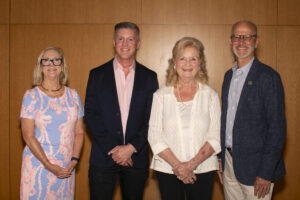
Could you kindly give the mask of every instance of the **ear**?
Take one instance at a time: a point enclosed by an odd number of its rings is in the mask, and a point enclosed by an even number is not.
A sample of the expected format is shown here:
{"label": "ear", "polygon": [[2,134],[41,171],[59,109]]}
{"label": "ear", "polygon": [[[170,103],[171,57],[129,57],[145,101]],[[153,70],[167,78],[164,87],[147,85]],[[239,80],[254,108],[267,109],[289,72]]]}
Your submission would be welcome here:
{"label": "ear", "polygon": [[113,39],[112,41],[113,43],[114,48],[116,45],[115,39]]}
{"label": "ear", "polygon": [[257,48],[259,43],[260,43],[260,38],[261,37],[257,36],[255,44],[255,48]]}
{"label": "ear", "polygon": [[141,41],[139,39],[137,42],[137,49],[139,49],[141,45]]}
{"label": "ear", "polygon": [[228,41],[230,45],[231,48],[233,44],[231,38],[229,38]]}

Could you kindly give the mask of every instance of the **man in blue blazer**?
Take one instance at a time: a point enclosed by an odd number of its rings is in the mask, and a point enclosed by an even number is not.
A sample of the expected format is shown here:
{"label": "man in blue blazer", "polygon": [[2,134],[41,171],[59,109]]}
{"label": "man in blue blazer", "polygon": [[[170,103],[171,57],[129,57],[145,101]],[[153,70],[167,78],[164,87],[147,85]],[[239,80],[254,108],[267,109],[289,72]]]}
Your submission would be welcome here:
{"label": "man in blue blazer", "polygon": [[85,119],[87,126],[91,133],[92,137],[92,145],[90,157],[89,179],[90,185],[90,195],[91,199],[111,200],[115,189],[116,180],[119,179],[121,188],[122,196],[123,200],[141,200],[143,195],[144,186],[148,176],[149,160],[149,155],[147,139],[148,131],[148,125],[151,109],[153,93],[158,89],[157,74],[135,61],[136,52],[140,45],[139,33],[139,29],[136,24],[129,22],[122,22],[115,25],[115,30],[113,42],[115,50],[115,56],[113,59],[99,67],[92,69],[90,73],[86,92],[85,107]]}
{"label": "man in blue blazer", "polygon": [[286,124],[284,102],[284,92],[281,80],[280,75],[270,67],[260,62],[255,56],[255,50],[259,42],[257,34],[257,28],[255,24],[246,20],[241,20],[233,25],[231,37],[231,45],[236,61],[231,69],[226,72],[222,88],[221,141],[222,151],[219,158],[221,158],[219,175],[224,188],[225,199],[229,200],[254,199],[271,199],[274,182],[282,178],[285,174],[285,170],[282,152],[285,140],[286,130]]}

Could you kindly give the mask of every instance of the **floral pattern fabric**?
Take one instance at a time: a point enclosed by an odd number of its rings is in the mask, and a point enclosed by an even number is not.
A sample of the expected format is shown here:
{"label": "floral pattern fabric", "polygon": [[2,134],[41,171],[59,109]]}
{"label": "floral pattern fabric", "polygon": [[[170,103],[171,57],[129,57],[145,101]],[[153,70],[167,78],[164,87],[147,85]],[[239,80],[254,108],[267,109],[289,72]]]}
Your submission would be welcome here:
{"label": "floral pattern fabric", "polygon": [[[63,95],[58,98],[53,98],[48,96],[37,87],[26,91],[23,99],[20,118],[26,118],[34,120],[35,125],[34,129],[36,138],[41,145],[49,161],[61,167],[66,167],[71,159],[73,151],[74,136],[75,126],[77,119],[82,118],[84,113],[80,98],[76,90],[66,87]],[[33,155],[28,146],[25,146],[23,153],[22,167],[21,172],[20,199],[24,200],[31,199],[74,199],[75,175],[75,169],[69,178],[61,179],[56,177],[53,173],[46,169],[40,161]]]}

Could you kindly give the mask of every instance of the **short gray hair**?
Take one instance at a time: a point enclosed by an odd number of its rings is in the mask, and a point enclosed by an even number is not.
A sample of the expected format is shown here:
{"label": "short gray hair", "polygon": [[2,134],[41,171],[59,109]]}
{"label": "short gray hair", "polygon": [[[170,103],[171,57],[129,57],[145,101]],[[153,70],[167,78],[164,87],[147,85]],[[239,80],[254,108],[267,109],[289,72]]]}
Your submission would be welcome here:
{"label": "short gray hair", "polygon": [[114,39],[116,35],[116,34],[119,29],[128,28],[134,30],[136,32],[137,40],[141,39],[140,38],[140,32],[139,28],[135,23],[129,22],[121,22],[117,24],[116,24],[114,28]]}

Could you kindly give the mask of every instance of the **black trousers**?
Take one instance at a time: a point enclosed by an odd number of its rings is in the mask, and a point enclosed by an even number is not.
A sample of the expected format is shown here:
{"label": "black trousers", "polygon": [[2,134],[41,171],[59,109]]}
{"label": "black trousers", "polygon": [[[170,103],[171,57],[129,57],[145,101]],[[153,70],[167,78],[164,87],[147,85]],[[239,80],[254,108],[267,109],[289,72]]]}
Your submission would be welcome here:
{"label": "black trousers", "polygon": [[173,174],[169,174],[156,171],[156,175],[158,180],[160,192],[162,200],[211,200],[212,194],[213,185],[214,177],[214,171],[205,173],[197,174],[196,175],[197,179],[194,184],[185,184],[181,181]]}
{"label": "black trousers", "polygon": [[121,188],[122,200],[142,200],[143,198],[144,187],[149,173],[149,168],[144,169],[140,169],[129,167],[123,167],[119,166],[107,168],[105,168],[94,166],[90,166],[89,171],[90,196],[90,200],[112,200],[113,195],[117,179],[119,178]]}

